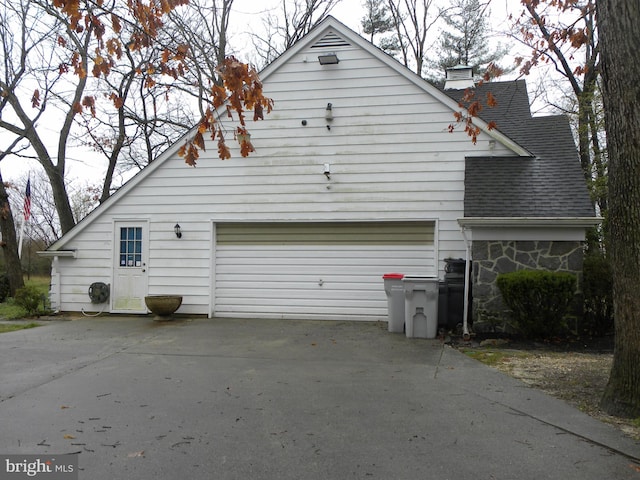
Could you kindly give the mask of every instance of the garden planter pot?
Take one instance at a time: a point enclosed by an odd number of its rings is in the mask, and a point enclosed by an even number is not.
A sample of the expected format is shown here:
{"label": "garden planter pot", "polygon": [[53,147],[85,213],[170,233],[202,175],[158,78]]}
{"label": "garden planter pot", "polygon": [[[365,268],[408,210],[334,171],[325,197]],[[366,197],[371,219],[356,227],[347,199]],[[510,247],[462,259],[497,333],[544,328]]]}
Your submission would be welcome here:
{"label": "garden planter pot", "polygon": [[155,316],[154,320],[164,321],[172,319],[172,316],[182,304],[182,296],[176,295],[150,295],[145,297],[145,303],[147,307]]}

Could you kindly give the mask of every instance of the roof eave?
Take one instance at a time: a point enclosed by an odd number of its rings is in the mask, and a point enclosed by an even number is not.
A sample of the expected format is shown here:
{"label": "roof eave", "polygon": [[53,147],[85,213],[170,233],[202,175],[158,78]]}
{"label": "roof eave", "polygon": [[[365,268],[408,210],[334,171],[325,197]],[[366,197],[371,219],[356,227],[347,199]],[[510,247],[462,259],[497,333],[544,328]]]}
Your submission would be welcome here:
{"label": "roof eave", "polygon": [[60,257],[77,258],[77,251],[74,249],[62,249],[60,250],[53,250],[37,251],[36,254],[41,257],[49,258]]}
{"label": "roof eave", "polygon": [[598,225],[602,222],[603,218],[594,216],[595,217],[462,217],[457,219],[458,223],[461,227],[468,228],[480,227],[485,228],[534,227],[538,228],[551,227],[557,228],[561,227],[590,228]]}

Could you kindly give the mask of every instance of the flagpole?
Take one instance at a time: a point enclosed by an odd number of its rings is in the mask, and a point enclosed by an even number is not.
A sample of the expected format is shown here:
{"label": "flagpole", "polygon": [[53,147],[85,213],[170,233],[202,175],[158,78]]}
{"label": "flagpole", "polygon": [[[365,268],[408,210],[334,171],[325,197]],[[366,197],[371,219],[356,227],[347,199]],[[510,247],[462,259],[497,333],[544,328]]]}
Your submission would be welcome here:
{"label": "flagpole", "polygon": [[26,220],[23,218],[21,224],[19,239],[18,250],[18,256],[20,260],[21,258],[22,250],[24,233]]}

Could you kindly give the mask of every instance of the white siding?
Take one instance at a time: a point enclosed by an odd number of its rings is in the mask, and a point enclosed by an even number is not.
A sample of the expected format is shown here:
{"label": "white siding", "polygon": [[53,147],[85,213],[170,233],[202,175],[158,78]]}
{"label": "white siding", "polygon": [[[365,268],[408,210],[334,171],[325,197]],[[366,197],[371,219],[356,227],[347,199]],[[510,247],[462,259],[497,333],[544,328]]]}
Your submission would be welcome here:
{"label": "white siding", "polygon": [[387,308],[382,275],[391,272],[432,276],[436,274],[433,220],[420,222],[347,222],[253,223],[243,222],[216,225],[214,316],[254,316],[280,318],[386,320]]}
{"label": "white siding", "polygon": [[[438,220],[435,244],[439,273],[443,276],[444,257],[464,257],[464,243],[456,218],[463,216],[464,158],[468,155],[507,155],[512,153],[499,143],[490,148],[489,136],[481,133],[475,146],[463,131],[447,132],[454,119],[451,110],[365,49],[353,46],[331,48],[340,56],[340,64],[322,67],[317,61],[318,49],[304,48],[277,69],[269,72],[264,85],[265,93],[275,100],[275,109],[263,122],[248,122],[256,152],[242,159],[231,133],[227,138],[234,158],[226,161],[218,160],[216,145],[210,142],[193,169],[175,154],[159,161],[127,186],[90,221],[90,225],[65,243],[64,248],[77,249],[77,259],[59,259],[61,310],[91,308],[86,290],[93,281],[111,282],[114,220],[136,219],[149,221],[148,293],[179,293],[185,297],[180,312],[210,314],[213,271],[211,222],[236,221],[311,221]],[[332,103],[334,117],[329,130],[324,116],[327,103]],[[182,226],[183,239],[177,239],[172,230],[176,222]],[[325,162],[331,164],[331,180],[323,174]],[[369,308],[354,301],[354,309]],[[370,307],[380,311],[381,305]]]}
{"label": "white siding", "polygon": [[387,306],[382,274],[398,271],[408,274],[435,274],[433,246],[414,247],[400,246],[379,247],[298,245],[281,247],[226,246],[217,248],[215,305],[214,316],[242,317],[318,319],[337,320],[387,320]]}

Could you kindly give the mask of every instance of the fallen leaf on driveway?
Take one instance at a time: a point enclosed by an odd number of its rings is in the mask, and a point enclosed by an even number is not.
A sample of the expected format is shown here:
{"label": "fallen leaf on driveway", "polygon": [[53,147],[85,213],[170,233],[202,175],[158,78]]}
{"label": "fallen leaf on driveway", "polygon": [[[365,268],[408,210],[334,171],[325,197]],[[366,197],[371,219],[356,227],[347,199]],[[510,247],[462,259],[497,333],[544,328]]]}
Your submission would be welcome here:
{"label": "fallen leaf on driveway", "polygon": [[127,454],[128,458],[143,457],[144,457],[144,450],[142,451],[134,452]]}
{"label": "fallen leaf on driveway", "polygon": [[65,434],[64,437],[66,439],[74,439],[77,438],[73,435],[69,434]]}

